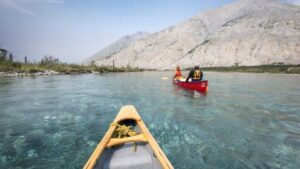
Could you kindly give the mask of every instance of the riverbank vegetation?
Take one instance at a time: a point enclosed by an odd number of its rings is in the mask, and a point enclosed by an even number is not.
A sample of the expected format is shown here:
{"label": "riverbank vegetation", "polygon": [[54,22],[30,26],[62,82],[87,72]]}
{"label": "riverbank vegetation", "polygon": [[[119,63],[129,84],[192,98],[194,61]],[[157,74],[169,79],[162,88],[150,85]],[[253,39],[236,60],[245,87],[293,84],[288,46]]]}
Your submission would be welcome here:
{"label": "riverbank vegetation", "polygon": [[10,60],[0,60],[0,72],[15,73],[23,73],[32,74],[40,72],[53,71],[62,74],[72,74],[91,73],[96,72],[100,73],[111,72],[130,72],[143,71],[143,69],[137,68],[133,68],[128,66],[126,67],[101,66],[93,65],[82,65],[74,64],[62,63],[58,61],[59,60],[54,58],[48,57],[44,57],[44,59],[42,59],[40,63],[26,63],[18,62]]}
{"label": "riverbank vegetation", "polygon": [[[4,60],[0,58],[0,72],[4,72],[9,74],[12,73],[19,73],[27,75],[34,74],[42,73],[44,72],[52,74],[71,74],[94,73],[117,72],[133,72],[144,71],[144,69],[138,68],[133,68],[128,66],[126,67],[102,66],[98,66],[94,64],[88,65],[70,64],[61,62],[57,59],[51,56],[46,56],[38,63],[28,63],[27,61],[23,62],[14,61],[11,59]],[[204,71],[225,72],[234,72],[257,73],[275,73],[296,74],[300,74],[300,65],[290,65],[280,64],[275,64],[268,65],[250,66],[242,66],[220,67],[204,67],[200,68]],[[188,68],[185,70],[190,70],[193,68]]]}
{"label": "riverbank vegetation", "polygon": [[268,65],[250,66],[241,66],[223,67],[206,67],[200,68],[204,71],[225,72],[236,72],[255,73],[275,73],[294,74],[300,74],[300,65],[290,65],[278,64],[274,64],[272,65]]}

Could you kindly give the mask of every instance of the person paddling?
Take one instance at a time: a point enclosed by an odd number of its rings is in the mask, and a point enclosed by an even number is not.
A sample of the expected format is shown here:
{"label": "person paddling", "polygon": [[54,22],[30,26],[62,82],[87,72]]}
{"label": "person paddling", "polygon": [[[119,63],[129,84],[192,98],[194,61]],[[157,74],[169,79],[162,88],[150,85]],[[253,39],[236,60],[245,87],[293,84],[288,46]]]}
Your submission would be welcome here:
{"label": "person paddling", "polygon": [[176,72],[174,76],[175,79],[180,80],[182,78],[182,74],[179,66],[176,67]]}
{"label": "person paddling", "polygon": [[188,82],[191,77],[192,79],[192,81],[201,81],[203,77],[203,74],[199,67],[200,66],[195,66],[193,70],[191,71],[190,72],[187,78],[186,77],[186,82]]}

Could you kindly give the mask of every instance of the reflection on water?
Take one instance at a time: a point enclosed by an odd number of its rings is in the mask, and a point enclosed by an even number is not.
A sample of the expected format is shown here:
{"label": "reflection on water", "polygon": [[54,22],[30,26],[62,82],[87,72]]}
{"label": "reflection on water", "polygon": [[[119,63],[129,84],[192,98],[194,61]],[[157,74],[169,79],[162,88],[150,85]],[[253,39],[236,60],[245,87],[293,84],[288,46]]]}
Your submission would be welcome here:
{"label": "reflection on water", "polygon": [[197,168],[284,168],[291,169],[300,168],[300,97],[299,76],[293,75],[284,75],[221,73],[206,73],[205,77],[209,80],[209,91],[207,95],[185,90],[173,85],[171,81],[160,79],[171,75],[171,72],[144,72],[140,73],[122,73],[95,75],[61,76],[10,78],[0,78],[0,168],[81,168],[106,131],[108,126],[114,118],[122,105],[129,104],[134,104],[152,133],[176,168],[182,169]]}

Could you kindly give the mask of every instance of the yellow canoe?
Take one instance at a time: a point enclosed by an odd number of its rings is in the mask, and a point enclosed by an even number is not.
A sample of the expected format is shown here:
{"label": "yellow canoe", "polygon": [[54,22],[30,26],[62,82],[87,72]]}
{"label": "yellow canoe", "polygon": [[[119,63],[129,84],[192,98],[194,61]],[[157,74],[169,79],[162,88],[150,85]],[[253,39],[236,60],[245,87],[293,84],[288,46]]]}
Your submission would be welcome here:
{"label": "yellow canoe", "polygon": [[[172,165],[155,140],[149,131],[134,107],[135,106],[130,105],[122,107],[111,125],[101,141],[98,145],[85,165],[83,169],[140,169],[173,169]],[[115,138],[116,133],[121,125],[131,126],[134,131],[135,135],[123,138]]]}

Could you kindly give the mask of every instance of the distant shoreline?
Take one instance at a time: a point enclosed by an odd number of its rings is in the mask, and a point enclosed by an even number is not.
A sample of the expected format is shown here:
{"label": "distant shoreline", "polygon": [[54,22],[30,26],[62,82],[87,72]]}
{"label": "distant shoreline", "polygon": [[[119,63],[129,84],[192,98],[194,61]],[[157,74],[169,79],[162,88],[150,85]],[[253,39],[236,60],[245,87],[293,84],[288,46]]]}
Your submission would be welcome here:
{"label": "distant shoreline", "polygon": [[[202,71],[215,72],[222,72],[227,73],[225,72],[232,73],[260,73],[279,74],[300,74],[300,65],[285,65],[281,64],[283,65],[267,65],[249,66],[240,66],[222,67],[205,67],[201,68]],[[185,70],[190,70],[193,68],[189,68]]]}
{"label": "distant shoreline", "polygon": [[107,71],[103,72],[101,71],[81,72],[71,72],[73,73],[58,72],[51,70],[47,70],[45,71],[41,71],[33,73],[25,72],[6,72],[0,71],[0,77],[16,77],[33,76],[42,76],[59,75],[72,75],[89,74],[94,74],[107,73],[116,72],[114,73],[129,72],[142,72],[140,71],[133,71],[129,70],[123,71]]}
{"label": "distant shoreline", "polygon": [[[61,63],[45,65],[41,64],[25,63],[5,61],[0,63],[0,77],[10,77],[33,76],[44,76],[53,75],[84,74],[116,72],[130,72],[153,71],[159,71],[159,70],[135,68],[129,67],[100,66],[92,65],[86,66],[88,65],[82,65]],[[300,75],[300,65],[292,65],[276,64],[271,65],[246,66],[217,67],[202,67],[201,70],[208,72],[233,73],[256,73],[261,74],[265,73],[270,74],[291,74]],[[193,68],[187,68],[182,71],[188,71]],[[172,71],[171,69],[167,71]]]}
{"label": "distant shoreline", "polygon": [[36,76],[57,75],[80,74],[100,73],[115,72],[139,72],[144,71],[144,69],[138,68],[133,68],[128,66],[126,67],[102,66],[90,65],[79,65],[75,64],[59,63],[27,63],[15,62],[7,60],[3,61],[0,61],[0,77],[8,77],[31,76]]}
{"label": "distant shoreline", "polygon": [[223,73],[228,74],[226,73],[230,74],[228,73],[233,74],[250,74],[265,75],[291,75],[300,76],[300,72],[299,74],[293,73],[275,73],[265,72],[261,73],[245,72],[228,72],[212,71],[204,71],[204,73]]}

